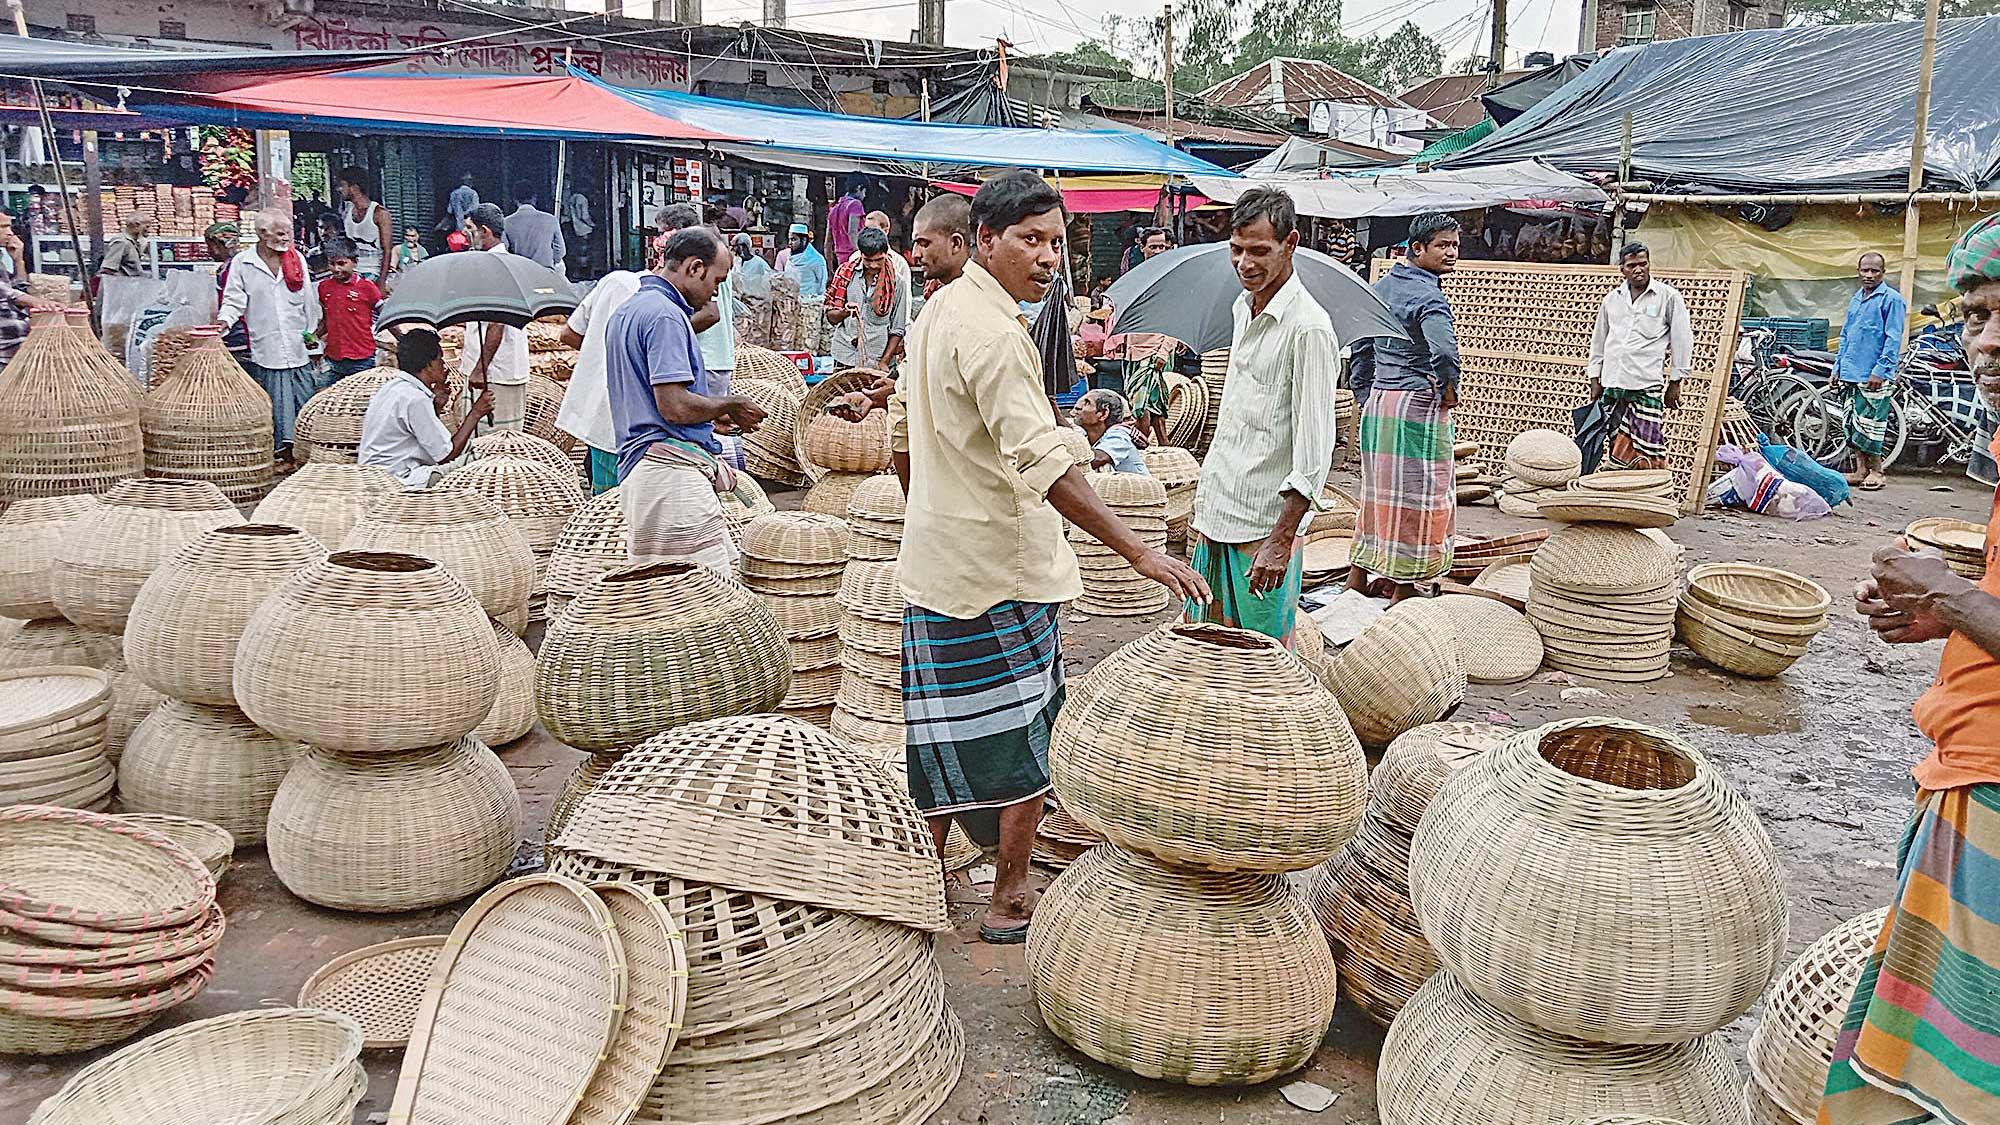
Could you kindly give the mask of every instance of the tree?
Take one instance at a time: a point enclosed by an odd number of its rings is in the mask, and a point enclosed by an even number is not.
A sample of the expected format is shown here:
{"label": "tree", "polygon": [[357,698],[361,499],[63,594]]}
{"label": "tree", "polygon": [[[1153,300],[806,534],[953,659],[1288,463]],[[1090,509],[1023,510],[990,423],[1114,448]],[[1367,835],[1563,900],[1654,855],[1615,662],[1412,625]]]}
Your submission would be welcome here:
{"label": "tree", "polygon": [[[1207,88],[1231,73],[1230,64],[1237,36],[1237,11],[1240,0],[1177,0],[1174,11],[1175,89],[1192,93]],[[1134,69],[1158,78],[1163,73],[1164,24],[1161,18],[1122,17],[1114,15],[1105,19],[1113,50],[1136,61]]]}
{"label": "tree", "polygon": [[1129,72],[1132,65],[1117,55],[1104,43],[1094,39],[1086,39],[1065,51],[1052,53],[1042,56],[1043,61],[1052,66],[1078,66]]}
{"label": "tree", "polygon": [[1259,0],[1250,19],[1250,29],[1237,44],[1232,71],[1240,72],[1276,56],[1311,59],[1328,63],[1353,76],[1389,90],[1400,90],[1441,72],[1443,50],[1415,24],[1407,21],[1386,37],[1349,38],[1341,31],[1341,0]]}
{"label": "tree", "polygon": [[1374,40],[1369,47],[1367,56],[1377,76],[1373,81],[1386,90],[1401,91],[1441,74],[1444,60],[1441,46],[1412,22],[1406,21],[1389,35]]}

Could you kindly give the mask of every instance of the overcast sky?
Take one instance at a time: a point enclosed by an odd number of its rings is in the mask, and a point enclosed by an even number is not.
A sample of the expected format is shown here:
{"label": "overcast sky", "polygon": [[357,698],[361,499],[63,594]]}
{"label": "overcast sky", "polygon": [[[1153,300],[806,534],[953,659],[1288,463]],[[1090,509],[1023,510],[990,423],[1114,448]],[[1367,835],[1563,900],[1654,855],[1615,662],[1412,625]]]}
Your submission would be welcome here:
{"label": "overcast sky", "polygon": [[[1004,36],[1026,53],[1064,49],[1085,38],[1104,39],[1103,22],[1107,15],[1150,18],[1162,9],[1155,0],[946,0],[946,42],[953,46],[989,45],[995,36]],[[1484,53],[1490,18],[1489,0],[1345,0],[1344,25],[1351,35],[1385,32],[1409,18],[1441,41],[1448,61],[1473,52]],[[887,39],[907,40],[916,22],[915,4],[875,0],[788,0],[792,27]],[[1580,6],[1577,0],[1512,0],[1509,22],[1509,62],[1517,62],[1526,51],[1546,49],[1560,56],[1575,50]],[[719,23],[758,19],[762,0],[703,0],[706,22]]]}

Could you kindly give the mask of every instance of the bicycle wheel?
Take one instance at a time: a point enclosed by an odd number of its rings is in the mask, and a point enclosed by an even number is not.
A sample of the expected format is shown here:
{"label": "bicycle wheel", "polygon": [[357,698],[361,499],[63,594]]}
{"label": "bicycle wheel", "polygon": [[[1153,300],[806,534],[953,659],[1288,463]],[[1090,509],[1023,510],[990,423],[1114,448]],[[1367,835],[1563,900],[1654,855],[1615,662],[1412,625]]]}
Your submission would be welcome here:
{"label": "bicycle wheel", "polygon": [[1882,456],[1880,470],[1885,473],[1895,464],[1904,450],[1908,434],[1908,428],[1905,423],[1903,403],[1892,397],[1884,438],[1884,452]]}
{"label": "bicycle wheel", "polygon": [[1847,462],[1849,454],[1846,437],[1846,411],[1843,403],[1836,398],[1816,393],[1798,400],[1790,422],[1791,435],[1790,443],[1824,466],[1839,469]]}
{"label": "bicycle wheel", "polygon": [[1768,371],[1752,385],[1743,401],[1755,424],[1766,433],[1781,440],[1789,440],[1788,433],[1792,416],[1796,412],[1801,399],[1816,396],[1817,387],[1804,378],[1786,372]]}

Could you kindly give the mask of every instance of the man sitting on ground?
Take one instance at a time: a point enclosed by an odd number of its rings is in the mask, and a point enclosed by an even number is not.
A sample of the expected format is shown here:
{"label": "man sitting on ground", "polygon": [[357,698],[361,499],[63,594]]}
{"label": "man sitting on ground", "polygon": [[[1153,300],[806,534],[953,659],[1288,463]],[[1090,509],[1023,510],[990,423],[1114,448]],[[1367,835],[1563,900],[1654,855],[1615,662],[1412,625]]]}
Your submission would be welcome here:
{"label": "man sitting on ground", "polygon": [[1109,389],[1097,388],[1085,392],[1079,400],[1074,413],[1075,422],[1090,439],[1093,451],[1092,469],[1109,468],[1115,472],[1151,475],[1140,452],[1149,445],[1148,439],[1128,420],[1128,408],[1123,396]]}
{"label": "man sitting on ground", "polygon": [[358,464],[384,469],[410,489],[428,488],[442,473],[460,462],[479,424],[494,408],[491,388],[476,395],[464,420],[452,431],[442,419],[452,400],[452,390],[443,362],[440,338],[430,329],[416,329],[403,333],[398,342],[397,363],[400,371],[373,394],[363,420],[358,456]]}

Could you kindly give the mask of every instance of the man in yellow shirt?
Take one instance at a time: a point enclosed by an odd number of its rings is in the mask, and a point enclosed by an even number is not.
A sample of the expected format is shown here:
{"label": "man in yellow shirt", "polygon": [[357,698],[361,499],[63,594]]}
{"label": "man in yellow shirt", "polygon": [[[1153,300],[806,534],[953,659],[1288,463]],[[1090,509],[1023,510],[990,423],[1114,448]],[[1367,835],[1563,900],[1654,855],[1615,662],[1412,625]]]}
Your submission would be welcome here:
{"label": "man in yellow shirt", "polygon": [[1047,405],[1039,356],[1018,303],[1042,300],[1061,265],[1065,220],[1060,194],[1031,172],[1010,172],[987,181],[971,203],[976,260],[928,302],[913,331],[908,367],[891,405],[892,444],[907,497],[899,575],[906,606],[903,629],[903,688],[910,790],[931,824],[940,852],[954,815],[997,811],[999,853],[993,897],[980,931],[985,942],[1024,941],[1033,907],[1028,882],[1029,856],[1049,781],[1046,748],[1065,694],[1058,609],[1082,593],[1077,564],[1062,527],[1065,516],[1180,598],[1205,601],[1209,589],[1189,567],[1147,546],[1102,503],[1069,456]]}

